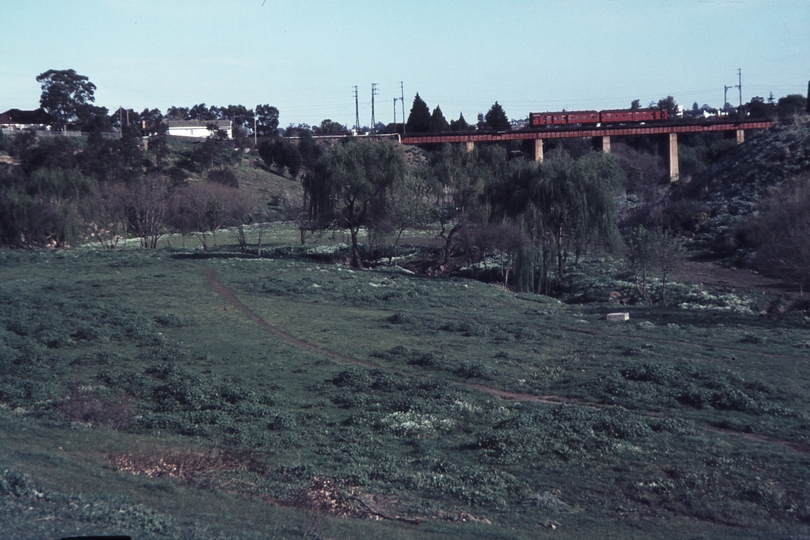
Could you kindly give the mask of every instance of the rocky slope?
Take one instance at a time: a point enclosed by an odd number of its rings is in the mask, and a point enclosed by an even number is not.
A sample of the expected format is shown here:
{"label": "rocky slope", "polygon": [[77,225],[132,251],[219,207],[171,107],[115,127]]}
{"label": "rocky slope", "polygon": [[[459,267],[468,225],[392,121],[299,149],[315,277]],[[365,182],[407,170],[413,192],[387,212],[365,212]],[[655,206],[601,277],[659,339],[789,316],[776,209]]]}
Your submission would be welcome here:
{"label": "rocky slope", "polygon": [[690,201],[697,203],[699,209],[710,217],[698,225],[695,240],[698,245],[717,251],[732,251],[736,246],[734,236],[738,227],[748,216],[757,211],[757,204],[776,190],[785,182],[804,174],[810,175],[810,117],[797,117],[790,123],[779,125],[767,131],[749,135],[745,143],[732,149],[710,168],[693,178],[691,182],[675,189],[671,195],[671,202]]}

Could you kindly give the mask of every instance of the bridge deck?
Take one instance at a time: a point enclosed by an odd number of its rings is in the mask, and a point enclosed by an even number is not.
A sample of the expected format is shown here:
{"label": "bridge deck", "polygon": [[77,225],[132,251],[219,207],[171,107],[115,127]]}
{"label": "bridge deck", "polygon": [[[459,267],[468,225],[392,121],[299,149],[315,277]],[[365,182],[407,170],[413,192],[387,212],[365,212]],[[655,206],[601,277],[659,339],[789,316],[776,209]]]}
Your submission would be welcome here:
{"label": "bridge deck", "polygon": [[483,132],[425,134],[403,135],[402,144],[460,143],[475,142],[496,142],[520,140],[552,139],[586,137],[620,136],[727,131],[759,129],[767,129],[774,125],[774,121],[762,121],[699,123],[664,123],[660,124],[628,126],[624,125],[595,127],[566,127],[532,130],[521,130],[501,132]]}

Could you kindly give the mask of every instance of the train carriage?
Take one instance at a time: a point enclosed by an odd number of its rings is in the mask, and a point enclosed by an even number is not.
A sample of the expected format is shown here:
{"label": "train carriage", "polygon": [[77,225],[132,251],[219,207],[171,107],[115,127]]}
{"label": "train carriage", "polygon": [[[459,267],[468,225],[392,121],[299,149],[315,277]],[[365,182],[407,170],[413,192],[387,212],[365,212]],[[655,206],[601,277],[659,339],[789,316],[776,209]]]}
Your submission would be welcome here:
{"label": "train carriage", "polygon": [[531,128],[571,125],[595,124],[635,123],[668,120],[668,113],[666,109],[647,108],[643,109],[625,109],[594,111],[582,111],[530,113],[529,118],[529,124]]}
{"label": "train carriage", "polygon": [[574,112],[569,112],[567,116],[567,124],[594,124],[600,122],[600,115],[598,111],[576,111]]}

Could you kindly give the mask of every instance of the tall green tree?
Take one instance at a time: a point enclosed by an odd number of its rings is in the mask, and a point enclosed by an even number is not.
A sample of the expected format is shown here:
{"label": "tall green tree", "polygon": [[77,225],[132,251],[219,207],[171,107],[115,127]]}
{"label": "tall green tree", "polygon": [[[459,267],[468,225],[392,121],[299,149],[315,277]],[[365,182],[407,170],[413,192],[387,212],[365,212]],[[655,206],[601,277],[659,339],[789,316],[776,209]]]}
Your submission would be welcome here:
{"label": "tall green tree", "polygon": [[450,126],[443,114],[438,104],[437,106],[433,111],[430,122],[430,132],[445,132],[450,130]]}
{"label": "tall green tree", "polygon": [[593,152],[575,161],[566,153],[557,153],[541,164],[526,164],[508,176],[506,180],[492,186],[487,192],[487,198],[492,207],[492,217],[513,219],[522,225],[532,243],[532,249],[523,252],[516,266],[518,286],[524,290],[549,293],[560,288],[564,281],[566,263],[572,255],[579,257],[595,244],[614,249],[621,242],[614,220],[616,207],[614,197],[623,182],[624,175],[618,161],[610,155]]}
{"label": "tall green tree", "polygon": [[511,130],[511,125],[507,116],[502,106],[496,101],[484,116],[484,128],[488,130],[501,131]]}
{"label": "tall green tree", "polygon": [[426,133],[430,131],[431,119],[431,114],[427,105],[417,93],[414,99],[413,103],[405,128],[408,133]]}
{"label": "tall green tree", "polygon": [[469,125],[464,118],[462,113],[460,113],[458,120],[454,120],[450,121],[450,127],[452,131],[457,132],[461,132],[469,130]]}
{"label": "tall green tree", "polygon": [[796,114],[804,112],[807,107],[807,101],[804,95],[798,94],[791,94],[778,99],[777,105],[777,110],[780,118],[785,119],[791,118]]}
{"label": "tall green tree", "polygon": [[256,116],[256,123],[257,135],[260,137],[272,137],[276,135],[279,123],[279,110],[275,107],[268,104],[258,105],[255,112]]}
{"label": "tall green tree", "polygon": [[334,147],[317,162],[313,170],[304,176],[303,183],[306,198],[305,205],[311,219],[325,224],[334,219],[340,226],[349,230],[352,244],[351,266],[360,269],[363,265],[358,243],[358,234],[361,227],[373,224],[375,220],[384,219],[388,202],[389,190],[394,183],[401,182],[405,172],[404,154],[399,146],[388,141],[368,141],[350,140]]}
{"label": "tall green tree", "polygon": [[445,242],[444,256],[442,267],[447,268],[450,263],[457,236],[468,227],[480,224],[487,219],[488,211],[484,199],[485,188],[491,184],[497,183],[506,166],[508,157],[504,148],[498,145],[478,148],[469,153],[462,145],[444,145],[433,157],[430,164],[430,170],[436,193],[436,203],[434,220],[440,224],[441,228],[439,235]]}
{"label": "tall green tree", "polygon": [[49,70],[36,77],[37,82],[41,84],[42,90],[40,101],[41,108],[53,118],[55,127],[64,130],[71,123],[77,120],[86,108],[95,101],[94,94],[96,86],[90,82],[88,77],[77,74],[74,69],[67,70]]}
{"label": "tall green tree", "polygon": [[341,134],[346,132],[347,130],[344,125],[334,121],[330,119],[324,119],[319,126],[314,128],[316,133],[325,135],[332,134]]}
{"label": "tall green tree", "polygon": [[656,107],[667,110],[669,118],[673,118],[677,117],[678,109],[678,105],[676,101],[673,96],[669,95],[668,96],[659,100],[656,105],[654,102],[649,105],[652,107]]}

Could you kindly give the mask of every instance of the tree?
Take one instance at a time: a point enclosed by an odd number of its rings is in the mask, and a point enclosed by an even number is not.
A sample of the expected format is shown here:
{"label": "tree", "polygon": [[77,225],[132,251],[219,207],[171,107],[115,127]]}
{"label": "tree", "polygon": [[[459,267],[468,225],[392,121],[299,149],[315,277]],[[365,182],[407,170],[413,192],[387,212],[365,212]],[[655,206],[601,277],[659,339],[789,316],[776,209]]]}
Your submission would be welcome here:
{"label": "tree", "polygon": [[611,250],[619,244],[619,236],[614,222],[615,210],[614,194],[621,187],[624,175],[616,159],[608,154],[592,152],[575,161],[566,152],[553,155],[541,164],[526,164],[512,173],[503,181],[493,185],[487,191],[487,198],[491,205],[493,218],[510,218],[521,224],[532,244],[532,248],[523,252],[518,258],[516,269],[520,289],[547,293],[563,284],[566,262],[572,254],[578,257],[587,251],[592,244],[600,244]]}
{"label": "tree", "polygon": [[666,286],[669,276],[682,264],[685,254],[682,242],[664,229],[656,228],[650,229],[640,226],[633,229],[626,238],[627,248],[626,259],[635,278],[637,290],[642,297],[652,306],[653,302],[648,290],[649,280],[652,274],[657,272],[661,277],[662,282],[661,295],[661,305],[666,306]]}
{"label": "tree", "polygon": [[506,131],[511,130],[511,125],[505,112],[501,105],[496,101],[489,110],[484,117],[484,121],[485,129],[496,131]]}
{"label": "tree", "polygon": [[266,140],[261,143],[259,147],[259,155],[269,167],[275,166],[278,170],[280,174],[285,167],[293,178],[297,177],[303,163],[303,158],[298,148],[287,140],[277,139],[273,141]]}
{"label": "tree", "polygon": [[752,97],[751,101],[743,106],[744,113],[753,118],[763,118],[761,119],[771,118],[773,114],[773,106],[768,104],[762,96]]}
{"label": "tree", "polygon": [[450,130],[449,124],[445,118],[439,106],[437,106],[433,111],[430,121],[430,132],[445,132]]}
{"label": "tree", "polygon": [[316,133],[325,135],[332,134],[342,134],[348,132],[347,128],[343,125],[330,119],[324,119],[318,127],[314,128]]}
{"label": "tree", "polygon": [[676,118],[678,114],[678,105],[673,96],[670,95],[661,99],[655,104],[651,104],[652,108],[653,107],[657,106],[657,108],[667,110],[669,118]]}
{"label": "tree", "polygon": [[95,101],[94,94],[96,86],[90,82],[88,77],[78,74],[72,69],[67,70],[49,70],[36,77],[37,82],[41,84],[42,90],[40,101],[40,107],[53,118],[55,126],[63,130],[71,123],[77,120],[82,113],[82,110]]}
{"label": "tree", "polygon": [[758,214],[748,225],[756,252],[754,260],[756,267],[762,272],[775,277],[788,280],[799,285],[801,292],[810,284],[810,243],[806,240],[810,234],[810,174],[804,173],[786,183],[775,193],[767,198],[759,205]]}
{"label": "tree", "polygon": [[633,110],[639,109],[641,108],[640,101],[639,99],[632,100],[630,108]]}
{"label": "tree", "polygon": [[303,183],[306,199],[305,205],[311,218],[323,224],[335,219],[339,225],[349,230],[352,244],[352,268],[359,268],[363,266],[357,238],[360,228],[382,218],[386,214],[388,192],[391,185],[401,180],[405,173],[405,160],[401,149],[396,145],[387,141],[366,141],[350,140],[334,147],[318,161],[313,171],[304,176]]}
{"label": "tree", "polygon": [[427,105],[417,93],[414,99],[413,103],[405,128],[408,133],[426,133],[430,131],[431,118],[431,114]]}
{"label": "tree", "polygon": [[188,114],[190,120],[196,120],[200,121],[213,120],[217,119],[218,115],[216,111],[216,107],[212,107],[210,110],[204,103],[200,103],[195,105],[189,109]]}
{"label": "tree", "polygon": [[441,225],[439,236],[445,240],[444,258],[440,268],[444,269],[449,266],[454,247],[455,237],[471,224],[484,222],[487,217],[487,209],[484,203],[484,189],[489,184],[496,183],[507,161],[506,151],[500,146],[476,149],[469,153],[460,145],[445,145],[431,160],[430,168],[436,192],[436,202],[434,220]]}
{"label": "tree", "polygon": [[450,122],[450,127],[452,131],[457,132],[461,132],[469,130],[469,125],[464,118],[462,113],[460,113],[458,120],[454,120]]}
{"label": "tree", "polygon": [[[394,234],[392,258],[388,260],[390,265],[395,255],[398,243],[406,229],[418,227],[428,224],[432,216],[431,199],[434,191],[426,170],[417,170],[401,176],[391,187],[385,216],[375,224]],[[384,220],[384,224],[379,222]]]}
{"label": "tree", "polygon": [[163,228],[169,208],[171,182],[168,177],[160,175],[149,175],[141,181],[126,186],[125,215],[130,229],[141,238],[141,246],[147,248],[156,248],[160,237],[164,233]]}
{"label": "tree", "polygon": [[793,94],[780,98],[777,103],[777,109],[780,119],[788,119],[799,113],[803,112],[807,107],[807,101],[804,95],[798,94]]}
{"label": "tree", "polygon": [[279,111],[276,107],[265,104],[263,105],[258,105],[255,112],[256,116],[256,129],[258,137],[274,137],[277,133],[279,122]]}
{"label": "tree", "polygon": [[172,106],[167,110],[166,117],[167,120],[191,120],[189,110],[187,107],[176,107]]}
{"label": "tree", "polygon": [[302,166],[308,168],[312,168],[317,160],[321,157],[322,153],[321,149],[315,141],[309,129],[301,132],[298,143],[298,150],[302,160]]}

